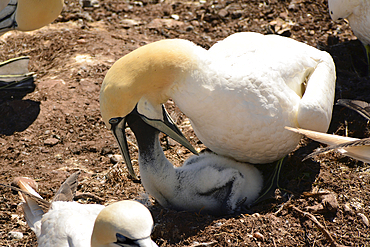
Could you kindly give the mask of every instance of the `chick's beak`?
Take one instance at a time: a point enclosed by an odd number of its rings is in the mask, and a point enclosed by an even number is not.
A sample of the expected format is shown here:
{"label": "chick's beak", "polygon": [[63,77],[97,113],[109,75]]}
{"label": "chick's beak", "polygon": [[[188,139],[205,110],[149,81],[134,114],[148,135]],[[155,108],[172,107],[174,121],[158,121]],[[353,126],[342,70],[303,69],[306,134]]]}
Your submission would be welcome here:
{"label": "chick's beak", "polygon": [[185,137],[180,130],[173,121],[172,119],[167,112],[164,106],[162,104],[162,108],[163,120],[155,119],[150,119],[143,115],[139,113],[138,113],[136,108],[133,110],[141,117],[144,122],[162,132],[170,137],[188,149],[193,153],[197,155],[198,155],[198,153]]}
{"label": "chick's beak", "polygon": [[184,136],[177,126],[175,124],[167,112],[163,105],[162,108],[163,120],[159,119],[150,119],[143,115],[138,112],[136,107],[131,113],[124,117],[120,117],[112,118],[109,121],[114,136],[119,145],[120,150],[130,174],[134,179],[138,179],[133,169],[129,153],[127,141],[125,131],[127,120],[130,116],[135,115],[139,116],[146,124],[164,133],[188,149],[193,153],[197,155],[197,152]]}

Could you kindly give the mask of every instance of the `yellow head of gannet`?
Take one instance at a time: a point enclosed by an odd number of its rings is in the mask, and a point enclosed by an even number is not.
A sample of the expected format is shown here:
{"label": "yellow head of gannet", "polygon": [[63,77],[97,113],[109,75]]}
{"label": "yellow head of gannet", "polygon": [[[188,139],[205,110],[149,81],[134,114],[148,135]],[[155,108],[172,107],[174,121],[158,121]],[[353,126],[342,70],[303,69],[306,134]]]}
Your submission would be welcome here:
{"label": "yellow head of gannet", "polygon": [[98,247],[111,246],[113,242],[118,246],[131,246],[148,246],[152,247],[157,246],[151,239],[150,237],[153,227],[153,220],[151,214],[147,208],[139,202],[127,200],[114,203],[106,207],[100,212],[95,221],[94,227],[91,239],[91,247]]}
{"label": "yellow head of gannet", "polygon": [[[335,81],[335,67],[331,56],[327,53],[291,39],[275,35],[263,35],[255,33],[237,33],[216,44],[208,50],[203,49],[186,40],[163,40],[141,47],[118,60],[107,73],[102,85],[100,96],[100,104],[103,121],[110,127],[109,120],[119,117],[125,118],[136,106],[143,119],[159,130],[178,139],[191,148],[185,138],[179,138],[178,131],[161,105],[171,97],[180,109],[189,117],[196,134],[205,145],[216,153],[231,157],[239,161],[255,163],[266,163],[275,161],[283,157],[295,148],[301,136],[285,130],[284,126],[304,127],[322,131],[326,131],[330,123],[334,97]],[[120,144],[124,141],[125,121],[120,121],[121,126],[112,131]],[[124,156],[128,156],[125,152],[121,147]]]}
{"label": "yellow head of gannet", "polygon": [[56,201],[66,197],[58,197],[59,193],[73,194],[73,190],[77,187],[76,181],[78,174],[75,173],[64,183],[54,199],[51,203],[45,200],[22,178],[17,181],[20,189],[11,186],[7,186],[20,192],[20,197],[23,203],[21,204],[28,224],[35,233],[37,237],[39,247],[60,246],[89,246],[96,247],[131,246],[154,247],[158,246],[151,240],[150,236],[153,226],[153,219],[148,209],[139,202],[126,200],[114,203],[106,207],[96,204],[82,204],[71,201]]}
{"label": "yellow head of gannet", "polygon": [[63,7],[63,0],[10,0],[7,6],[0,11],[0,34],[10,30],[30,31],[38,29],[50,23],[56,19],[61,12]]}

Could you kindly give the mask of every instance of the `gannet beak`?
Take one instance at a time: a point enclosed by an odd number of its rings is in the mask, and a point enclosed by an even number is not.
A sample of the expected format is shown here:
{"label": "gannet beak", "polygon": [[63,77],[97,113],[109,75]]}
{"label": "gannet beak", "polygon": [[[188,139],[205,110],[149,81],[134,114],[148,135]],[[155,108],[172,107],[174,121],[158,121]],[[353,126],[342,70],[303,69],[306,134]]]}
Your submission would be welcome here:
{"label": "gannet beak", "polygon": [[129,172],[129,173],[133,178],[138,180],[138,178],[135,173],[133,169],[129,153],[127,141],[125,133],[126,121],[125,117],[119,117],[115,118],[111,118],[109,121],[110,125],[111,125],[111,129],[115,138],[118,143],[121,153],[124,159]]}
{"label": "gannet beak", "polygon": [[125,133],[126,123],[126,119],[132,115],[138,115],[144,122],[169,136],[170,137],[188,149],[194,154],[198,155],[197,151],[193,147],[175,124],[167,112],[163,105],[162,108],[163,120],[155,119],[150,119],[143,115],[138,112],[136,107],[131,113],[124,117],[120,117],[112,118],[108,121],[111,126],[111,129],[115,138],[119,145],[120,150],[130,174],[134,179],[138,179],[133,169],[130,157]]}
{"label": "gannet beak", "polygon": [[162,108],[163,120],[155,119],[150,119],[143,115],[138,112],[137,113],[136,107],[131,114],[136,114],[140,116],[144,122],[160,131],[164,133],[182,145],[188,149],[193,153],[198,156],[198,153],[185,137],[169,115],[164,106],[162,104]]}

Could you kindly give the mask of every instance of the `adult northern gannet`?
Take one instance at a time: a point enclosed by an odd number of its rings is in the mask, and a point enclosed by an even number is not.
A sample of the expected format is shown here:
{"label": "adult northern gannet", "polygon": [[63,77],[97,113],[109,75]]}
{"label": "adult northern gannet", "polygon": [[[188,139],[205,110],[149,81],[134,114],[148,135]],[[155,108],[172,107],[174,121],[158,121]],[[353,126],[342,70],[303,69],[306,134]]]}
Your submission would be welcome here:
{"label": "adult northern gannet", "polygon": [[[331,120],[335,87],[335,66],[330,54],[289,38],[273,35],[266,35],[250,32],[234,34],[216,44],[208,50],[202,48],[189,41],[178,39],[163,40],[143,46],[119,59],[108,71],[103,82],[100,95],[101,114],[106,125],[110,128],[110,118],[125,117],[137,106],[138,112],[154,123],[166,123],[173,126],[172,122],[162,106],[170,97],[177,105],[189,118],[197,136],[210,149],[216,153],[244,162],[259,163],[273,162],[285,156],[296,147],[302,136],[284,129],[285,126],[293,126],[326,132]],[[170,127],[162,131],[170,136],[174,129]],[[183,137],[181,143],[191,149],[191,145]],[[115,133],[118,138],[125,139],[124,133]],[[134,176],[131,165],[127,164],[132,176]]]}
{"label": "adult northern gannet", "polygon": [[150,236],[153,226],[153,220],[151,214],[147,208],[139,202],[127,200],[116,202],[107,206],[92,204],[82,204],[71,201],[56,201],[60,199],[69,198],[71,196],[60,196],[61,192],[71,195],[73,194],[69,183],[64,183],[54,199],[51,203],[45,200],[26,182],[22,178],[18,180],[19,189],[11,186],[7,186],[20,192],[20,197],[23,203],[21,204],[28,224],[35,233],[37,237],[39,247],[48,247],[52,246],[65,247],[91,247],[136,246],[152,247],[157,246],[151,239]]}
{"label": "adult northern gannet", "polygon": [[[50,23],[56,19],[62,10],[64,1],[62,0],[7,0],[3,0],[1,5],[4,9],[0,9],[0,34],[12,30],[26,31],[30,31],[38,29]],[[8,3],[4,8],[4,3]]]}
{"label": "adult northern gannet", "polygon": [[329,145],[329,147],[316,151],[307,156],[305,159],[310,158],[322,153],[327,152],[334,150],[337,151],[343,155],[348,156],[352,158],[357,159],[366,163],[370,163],[370,138],[359,139],[355,138],[341,136],[328,134],[314,131],[297,128],[286,127],[287,129],[300,134],[304,135],[309,138],[316,141]]}
{"label": "adult northern gannet", "polygon": [[370,1],[366,0],[328,0],[329,10],[330,15],[333,20],[337,21],[340,19],[347,19],[353,31],[356,36],[363,44],[366,49],[367,59],[370,73]]}
{"label": "adult northern gannet", "polygon": [[[120,133],[122,125],[127,123],[136,136],[139,150],[139,164],[142,184],[147,192],[154,197],[162,206],[178,210],[194,211],[214,214],[218,215],[234,213],[251,204],[258,196],[263,184],[263,179],[260,171],[256,168],[249,164],[238,162],[232,159],[209,152],[202,153],[198,156],[193,156],[186,160],[182,167],[174,167],[166,158],[160,144],[159,137],[160,129],[162,129],[162,122],[156,122],[137,112],[136,108],[124,118],[115,118],[110,120],[112,127],[113,133]],[[120,138],[117,138],[121,147],[128,154],[127,142],[120,142]],[[178,138],[182,138],[181,132]],[[131,162],[126,160],[126,164]]]}

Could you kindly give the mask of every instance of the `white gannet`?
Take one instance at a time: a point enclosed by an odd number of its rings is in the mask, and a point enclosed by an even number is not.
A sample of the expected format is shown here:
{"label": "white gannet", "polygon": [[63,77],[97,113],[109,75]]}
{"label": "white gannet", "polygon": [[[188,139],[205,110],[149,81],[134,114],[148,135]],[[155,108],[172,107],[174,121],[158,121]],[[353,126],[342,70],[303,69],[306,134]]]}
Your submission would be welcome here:
{"label": "white gannet", "polygon": [[[22,178],[18,180],[19,189],[9,186],[13,189],[19,191],[23,203],[21,204],[28,224],[35,233],[37,237],[39,247],[48,247],[52,246],[65,247],[79,247],[138,246],[152,247],[157,246],[151,239],[150,236],[153,226],[153,220],[151,214],[147,208],[139,202],[127,200],[116,202],[107,206],[92,204],[81,204],[77,202],[69,201],[59,201],[71,199],[73,192],[69,186],[76,186],[65,182],[59,190],[52,203],[45,200],[26,182]],[[75,179],[78,177],[74,173]]]}
{"label": "white gannet", "polygon": [[331,151],[333,150],[337,151],[343,155],[359,160],[366,163],[370,163],[370,138],[361,139],[341,136],[328,134],[314,131],[297,128],[286,127],[287,129],[300,134],[304,135],[309,138],[316,141],[329,145],[329,147],[316,151],[307,156],[305,159],[310,158],[322,153]]}
{"label": "white gannet", "polygon": [[[30,31],[38,29],[50,23],[56,19],[61,12],[65,1],[61,0],[8,0],[3,0],[1,4],[2,8],[0,12],[0,34],[11,30]],[[4,8],[4,3],[8,3]]]}
{"label": "white gannet", "polygon": [[[249,164],[238,162],[232,159],[209,152],[202,153],[198,156],[193,156],[186,160],[182,167],[174,167],[166,158],[160,144],[159,137],[160,132],[157,128],[161,129],[160,124],[149,119],[137,112],[136,108],[124,118],[115,118],[110,121],[113,132],[118,133],[121,129],[121,125],[127,123],[136,136],[139,150],[139,164],[142,183],[146,191],[156,199],[162,206],[178,210],[205,212],[218,215],[234,213],[243,210],[243,207],[250,205],[258,196],[263,184],[263,179],[259,170],[253,166]],[[119,145],[127,150],[127,143],[123,142]],[[126,160],[127,163],[131,161]]]}
{"label": "white gannet", "polygon": [[370,69],[370,1],[366,0],[328,0],[329,12],[332,20],[337,21],[340,19],[347,19],[356,37],[362,42],[366,49],[368,65]]}
{"label": "white gannet", "polygon": [[[190,120],[197,136],[213,152],[244,162],[257,163],[269,163],[282,158],[296,147],[302,136],[284,129],[285,125],[326,132],[331,120],[335,87],[335,64],[328,53],[289,38],[273,35],[266,35],[250,32],[233,34],[224,40],[217,43],[208,50],[202,48],[189,41],[178,39],[161,40],[141,47],[119,59],[108,71],[103,82],[100,95],[100,109],[104,121],[110,129],[109,119],[119,117],[125,117],[137,106],[138,112],[147,118],[159,122],[172,122],[162,106],[170,97]],[[180,143],[194,151],[184,137]],[[170,136],[173,128],[159,129]],[[127,164],[131,174],[135,177],[131,165]],[[116,134],[120,138],[124,138],[124,133]]]}

